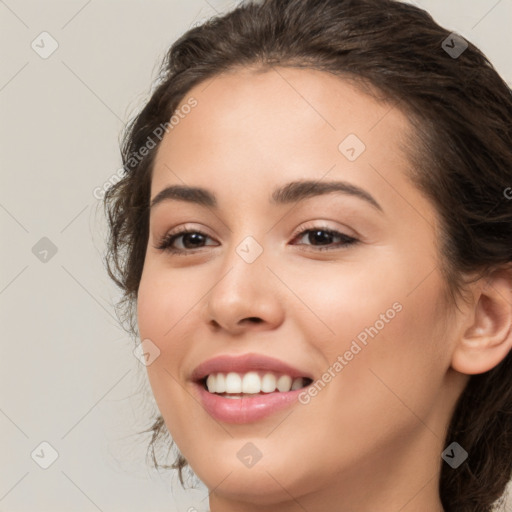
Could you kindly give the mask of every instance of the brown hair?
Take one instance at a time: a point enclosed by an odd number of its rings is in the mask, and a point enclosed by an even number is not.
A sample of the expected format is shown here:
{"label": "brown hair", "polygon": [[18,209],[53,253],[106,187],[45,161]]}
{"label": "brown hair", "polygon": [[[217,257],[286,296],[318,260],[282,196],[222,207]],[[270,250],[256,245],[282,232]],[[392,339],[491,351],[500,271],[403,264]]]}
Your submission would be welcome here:
{"label": "brown hair", "polygon": [[[449,53],[449,48],[461,48],[462,39],[455,39],[423,10],[394,0],[267,0],[245,4],[231,12],[211,19],[187,32],[173,44],[165,58],[157,86],[148,102],[125,131],[122,153],[126,176],[106,192],[104,203],[110,228],[107,258],[108,273],[125,293],[119,306],[130,332],[137,336],[135,308],[148,239],[150,190],[152,165],[158,144],[143,158],[133,158],[154,134],[156,128],[169,121],[179,104],[194,86],[225,71],[251,66],[266,69],[275,65],[317,69],[355,80],[365,91],[376,90],[380,100],[396,106],[408,115],[414,128],[408,148],[411,164],[411,179],[436,207],[441,219],[439,242],[443,271],[453,299],[461,297],[470,274],[484,275],[495,268],[507,266],[512,262],[512,202],[505,193],[512,185],[512,92],[479,49],[471,44],[458,56]],[[503,493],[512,473],[512,352],[501,363],[486,373],[472,376],[458,402],[447,433],[445,446],[456,440],[470,455],[457,470],[441,463],[440,497],[446,512],[488,512]],[[159,439],[171,442],[160,415],[150,430],[153,434],[150,447],[156,464],[155,447]],[[178,453],[176,461],[170,467],[178,468],[181,482],[186,460]]]}

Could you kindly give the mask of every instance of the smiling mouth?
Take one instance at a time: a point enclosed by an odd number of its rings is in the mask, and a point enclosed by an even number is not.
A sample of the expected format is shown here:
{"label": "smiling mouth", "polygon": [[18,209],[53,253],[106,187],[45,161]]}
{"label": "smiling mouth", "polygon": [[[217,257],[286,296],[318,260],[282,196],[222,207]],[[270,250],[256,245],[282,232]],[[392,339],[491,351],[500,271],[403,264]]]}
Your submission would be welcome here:
{"label": "smiling mouth", "polygon": [[266,371],[250,371],[245,373],[230,372],[226,373],[218,372],[209,374],[208,376],[200,380],[200,382],[204,389],[210,393],[227,398],[238,398],[262,395],[273,393],[284,393],[304,388],[310,385],[314,381],[307,377],[299,377],[293,378],[289,375]]}

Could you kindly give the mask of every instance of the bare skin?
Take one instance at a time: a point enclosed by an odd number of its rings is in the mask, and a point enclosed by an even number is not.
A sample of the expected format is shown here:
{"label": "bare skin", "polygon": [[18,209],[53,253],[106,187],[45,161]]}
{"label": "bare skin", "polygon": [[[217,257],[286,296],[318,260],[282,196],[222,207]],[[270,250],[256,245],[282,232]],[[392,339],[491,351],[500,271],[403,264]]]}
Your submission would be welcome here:
{"label": "bare skin", "polygon": [[[138,318],[141,338],[153,341],[161,355],[147,368],[152,388],[170,434],[198,476],[209,487],[211,512],[335,512],[443,512],[438,489],[446,432],[455,404],[471,375],[494,368],[511,350],[511,275],[500,273],[472,285],[473,300],[457,309],[446,304],[436,240],[438,224],[436,209],[406,177],[410,164],[401,146],[411,125],[403,112],[377,101],[340,78],[314,70],[278,68],[264,72],[238,70],[198,85],[185,96],[197,99],[197,106],[164,137],[156,157],[150,198],[172,184],[205,187],[217,197],[217,209],[177,199],[161,201],[151,209],[149,240],[138,299]],[[296,403],[261,420],[239,425],[216,421],[203,409],[190,376],[199,363],[221,354],[263,353],[309,371],[318,379],[349,349],[353,340],[369,326],[378,326],[377,332],[307,404]],[[286,204],[273,205],[269,200],[274,189],[293,181],[308,179],[316,182],[343,181],[366,191],[379,206],[350,193],[333,192]],[[173,246],[188,253],[176,254],[157,248],[162,237],[186,228],[205,234],[203,246],[184,246],[186,236],[176,239]],[[250,235],[264,251],[250,264],[235,249]],[[327,228],[358,240],[351,244],[336,236],[319,243],[303,230]],[[250,441],[263,455],[250,469],[236,455]],[[359,157],[357,147],[348,153],[338,146],[351,133],[366,145]]]}

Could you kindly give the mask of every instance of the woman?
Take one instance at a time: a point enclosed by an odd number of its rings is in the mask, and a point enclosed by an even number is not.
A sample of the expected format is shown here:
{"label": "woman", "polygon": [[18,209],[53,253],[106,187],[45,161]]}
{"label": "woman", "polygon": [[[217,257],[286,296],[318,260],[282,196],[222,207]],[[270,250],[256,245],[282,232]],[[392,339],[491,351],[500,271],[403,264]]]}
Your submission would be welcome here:
{"label": "woman", "polygon": [[484,512],[502,496],[512,471],[512,201],[512,103],[510,90],[480,51],[464,39],[438,26],[424,10],[391,0],[269,0],[244,5],[187,32],[170,48],[157,89],[124,136],[123,156],[126,175],[105,197],[110,229],[108,261],[110,274],[124,291],[127,318],[141,343],[150,381],[161,414],[153,424],[153,442],[168,432],[180,450],[174,468],[189,466],[208,487],[211,511],[319,511]]}

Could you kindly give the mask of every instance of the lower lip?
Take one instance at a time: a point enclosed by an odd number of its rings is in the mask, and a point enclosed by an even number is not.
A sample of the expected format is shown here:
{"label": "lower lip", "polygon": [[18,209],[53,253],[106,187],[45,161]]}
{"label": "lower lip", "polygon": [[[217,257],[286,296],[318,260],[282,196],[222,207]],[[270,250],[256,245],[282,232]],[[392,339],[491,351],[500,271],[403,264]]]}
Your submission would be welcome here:
{"label": "lower lip", "polygon": [[300,389],[288,392],[276,392],[265,394],[249,395],[245,395],[241,398],[232,399],[208,392],[201,383],[194,383],[198,390],[201,401],[206,411],[216,420],[229,423],[240,424],[244,424],[254,422],[267,417],[290,406],[298,401],[298,396],[305,388]]}

